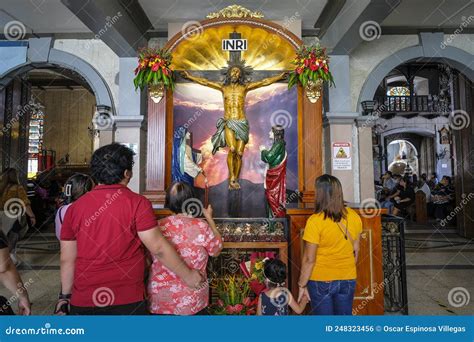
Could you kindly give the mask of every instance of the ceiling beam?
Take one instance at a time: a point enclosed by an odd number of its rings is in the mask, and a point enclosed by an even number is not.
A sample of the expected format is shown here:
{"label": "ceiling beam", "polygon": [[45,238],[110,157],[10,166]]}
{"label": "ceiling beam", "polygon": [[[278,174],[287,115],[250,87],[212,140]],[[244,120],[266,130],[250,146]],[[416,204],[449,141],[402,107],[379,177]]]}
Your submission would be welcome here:
{"label": "ceiling beam", "polygon": [[314,23],[314,28],[318,30],[318,35],[320,39],[325,34],[327,30],[335,19],[344,6],[347,0],[332,0],[327,1],[324,7],[315,24]]}
{"label": "ceiling beam", "polygon": [[103,41],[120,57],[135,57],[137,49],[146,45],[146,39],[145,35],[148,29],[152,29],[152,25],[138,1],[139,0],[96,0],[92,1],[68,0],[60,0],[64,5],[95,34],[95,37]]}
{"label": "ceiling beam", "polygon": [[347,55],[361,43],[365,40],[361,30],[369,25],[375,30],[371,32],[377,35],[382,34],[380,25],[383,21],[401,2],[401,0],[348,0],[339,14],[333,22],[322,39],[322,43],[331,51],[330,53],[336,55]]}
{"label": "ceiling beam", "polygon": [[[460,27],[417,27],[395,26],[382,26],[382,31],[384,35],[411,35],[418,34],[421,32],[442,32],[445,34],[455,34],[457,30],[459,33]],[[474,27],[466,27],[462,29],[462,34],[474,34]]]}

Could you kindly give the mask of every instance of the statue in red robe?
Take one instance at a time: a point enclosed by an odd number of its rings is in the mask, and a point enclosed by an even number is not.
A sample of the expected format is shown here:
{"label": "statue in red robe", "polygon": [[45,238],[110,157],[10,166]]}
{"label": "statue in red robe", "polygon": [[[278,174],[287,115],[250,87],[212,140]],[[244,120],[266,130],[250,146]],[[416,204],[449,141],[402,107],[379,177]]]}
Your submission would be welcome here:
{"label": "statue in red robe", "polygon": [[268,164],[268,168],[266,174],[264,186],[265,186],[265,194],[269,208],[269,217],[285,217],[286,211],[286,170],[287,162],[286,143],[284,139],[284,127],[277,125],[272,127],[269,136],[273,140],[273,144],[271,148],[267,149],[263,146],[260,147],[262,161]]}

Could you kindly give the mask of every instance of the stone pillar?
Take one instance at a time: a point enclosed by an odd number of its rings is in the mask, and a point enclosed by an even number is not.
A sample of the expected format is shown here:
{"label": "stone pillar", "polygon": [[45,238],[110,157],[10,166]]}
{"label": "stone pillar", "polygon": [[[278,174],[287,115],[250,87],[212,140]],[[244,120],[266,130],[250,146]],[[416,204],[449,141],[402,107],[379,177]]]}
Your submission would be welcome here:
{"label": "stone pillar", "polygon": [[358,139],[359,163],[359,173],[360,195],[360,201],[362,202],[367,199],[375,199],[374,170],[373,152],[372,131],[372,127],[375,125],[377,117],[371,115],[369,116],[361,116],[356,119]]}
{"label": "stone pillar", "polygon": [[133,172],[133,178],[129,184],[129,188],[138,193],[143,191],[144,187],[143,185],[145,165],[143,161],[143,153],[140,152],[144,150],[144,138],[146,135],[145,131],[142,126],[143,116],[126,116],[118,115],[115,120],[115,142],[123,144],[132,149],[135,153]]}
{"label": "stone pillar", "polygon": [[[326,167],[326,172],[335,176],[341,181],[344,193],[344,199],[349,202],[359,202],[358,162],[358,148],[357,135],[354,131],[356,127],[354,123],[355,119],[358,115],[358,113],[351,113],[335,114],[329,113],[324,117],[325,139],[325,153],[327,166]],[[351,165],[349,170],[335,170],[334,167],[335,154],[334,156],[333,145],[335,143],[350,143],[351,149],[350,147]]]}
{"label": "stone pillar", "polygon": [[144,191],[145,171],[145,164],[144,160],[146,151],[146,125],[144,125],[144,107],[141,92],[135,90],[133,82],[134,72],[138,62],[137,58],[133,57],[125,57],[119,59],[119,75],[118,80],[119,84],[118,115],[114,116],[115,130],[115,134],[111,134],[115,142],[124,144],[131,148],[135,153],[135,163],[133,169],[133,177],[129,185],[132,190],[140,193]]}
{"label": "stone pillar", "polygon": [[[359,167],[359,149],[357,128],[355,124],[355,119],[360,115],[351,110],[350,70],[349,59],[349,55],[331,55],[331,69],[336,87],[328,87],[328,93],[327,110],[324,117],[325,135],[325,140],[324,144],[325,148],[326,172],[339,178],[343,187],[345,200],[351,202],[360,202]],[[334,162],[335,156],[333,150],[333,143],[351,143],[351,165],[350,170],[334,170]]]}
{"label": "stone pillar", "polygon": [[94,150],[100,147],[110,144],[115,141],[114,140],[114,128],[113,128],[105,130],[105,129],[99,131],[98,146],[96,145],[97,143],[96,139],[94,139]]}

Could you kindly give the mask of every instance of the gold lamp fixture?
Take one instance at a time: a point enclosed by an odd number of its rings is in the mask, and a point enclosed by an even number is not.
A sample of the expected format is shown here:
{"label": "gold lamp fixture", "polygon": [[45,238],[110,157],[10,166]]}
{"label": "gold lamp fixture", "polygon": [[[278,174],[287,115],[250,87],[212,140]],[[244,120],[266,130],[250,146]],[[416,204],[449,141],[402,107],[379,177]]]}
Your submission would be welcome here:
{"label": "gold lamp fixture", "polygon": [[306,95],[308,99],[311,103],[316,103],[319,99],[321,96],[323,80],[321,79],[317,79],[319,80],[313,81],[309,80],[306,85],[305,88]]}
{"label": "gold lamp fixture", "polygon": [[162,99],[164,95],[164,86],[163,82],[161,82],[157,84],[153,84],[149,85],[149,94],[154,103],[159,103]]}

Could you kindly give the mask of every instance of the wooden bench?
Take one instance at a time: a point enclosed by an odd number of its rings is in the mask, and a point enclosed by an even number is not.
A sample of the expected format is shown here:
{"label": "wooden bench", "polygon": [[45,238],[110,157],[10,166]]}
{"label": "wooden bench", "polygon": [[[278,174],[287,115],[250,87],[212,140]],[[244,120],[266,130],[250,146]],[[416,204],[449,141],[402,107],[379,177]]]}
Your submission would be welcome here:
{"label": "wooden bench", "polygon": [[427,210],[426,195],[423,191],[420,190],[416,192],[415,197],[415,212],[416,222],[420,224],[426,224],[428,220]]}

